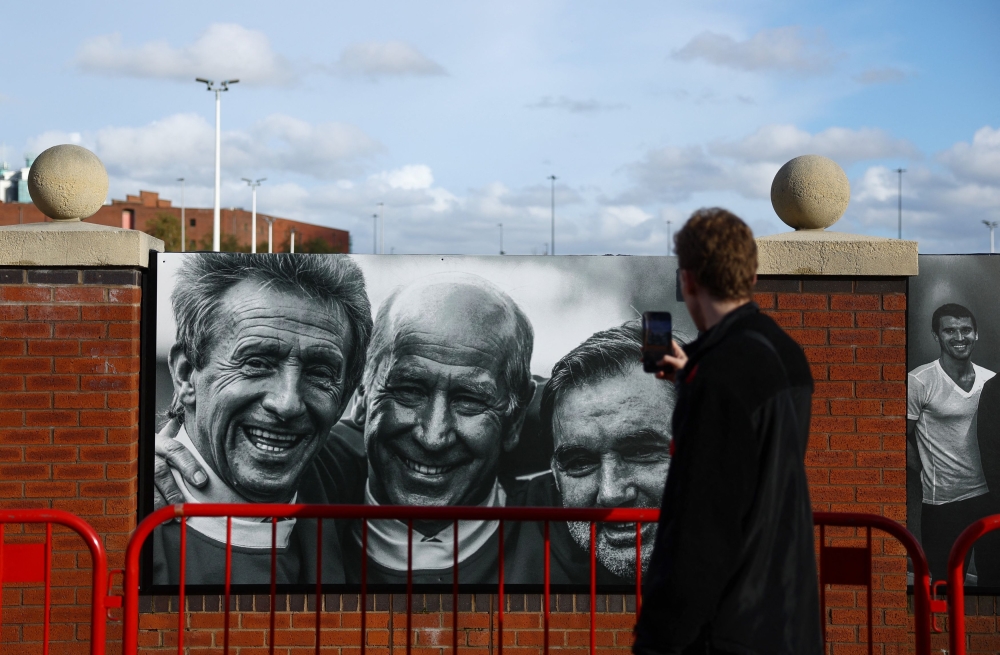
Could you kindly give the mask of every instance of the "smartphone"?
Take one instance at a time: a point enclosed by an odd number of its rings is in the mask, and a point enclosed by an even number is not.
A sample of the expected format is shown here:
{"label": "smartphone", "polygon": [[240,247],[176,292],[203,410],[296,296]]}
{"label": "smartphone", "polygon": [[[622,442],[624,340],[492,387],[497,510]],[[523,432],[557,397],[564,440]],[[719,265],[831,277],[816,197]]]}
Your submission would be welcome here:
{"label": "smartphone", "polygon": [[672,337],[672,318],[670,312],[644,312],[642,316],[642,322],[643,340],[642,351],[643,371],[653,373],[662,371],[669,372],[673,370],[672,366],[660,364],[663,356],[673,354]]}

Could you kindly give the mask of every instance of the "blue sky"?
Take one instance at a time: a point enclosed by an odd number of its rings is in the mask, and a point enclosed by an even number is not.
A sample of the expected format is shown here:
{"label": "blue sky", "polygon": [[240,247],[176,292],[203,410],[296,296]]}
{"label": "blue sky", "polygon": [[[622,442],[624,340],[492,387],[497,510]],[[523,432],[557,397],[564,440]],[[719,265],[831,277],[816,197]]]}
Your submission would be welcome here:
{"label": "blue sky", "polygon": [[769,183],[782,163],[800,154],[826,154],[845,167],[852,184],[852,202],[836,230],[885,236],[896,234],[896,168],[904,166],[904,238],[919,239],[921,252],[981,252],[989,246],[984,220],[1000,220],[1000,3],[994,2],[571,2],[327,2],[19,3],[6,7],[0,28],[6,63],[0,82],[0,139],[11,164],[56,143],[75,142],[95,150],[109,170],[113,198],[145,188],[179,200],[177,177],[186,177],[188,205],[212,205],[214,98],[192,80],[195,76],[242,79],[223,99],[223,206],[250,206],[250,193],[242,177],[268,177],[258,195],[260,211],[350,229],[356,252],[371,252],[373,211],[385,202],[387,252],[490,254],[499,249],[499,222],[504,224],[505,251],[515,254],[541,253],[549,239],[549,174],[556,174],[557,253],[665,254],[669,221],[675,230],[696,207],[722,204],[744,217],[759,235],[785,230],[769,205]]}

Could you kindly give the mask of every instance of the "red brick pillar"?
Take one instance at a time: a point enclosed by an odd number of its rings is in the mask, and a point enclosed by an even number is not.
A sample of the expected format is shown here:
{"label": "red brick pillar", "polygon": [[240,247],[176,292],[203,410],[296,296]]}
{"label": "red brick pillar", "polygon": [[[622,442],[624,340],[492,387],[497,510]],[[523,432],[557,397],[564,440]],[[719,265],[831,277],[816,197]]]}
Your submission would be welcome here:
{"label": "red brick pillar", "polygon": [[[136,523],[138,452],[140,313],[142,281],[150,248],[162,249],[162,242],[138,232],[75,224],[54,229],[52,224],[4,229],[0,243],[0,508],[59,508],[81,517],[98,531],[108,553],[110,567],[123,567],[125,545]],[[56,527],[53,534],[51,635],[51,653],[87,653],[90,635],[90,555],[82,540],[67,530]],[[42,653],[43,587],[34,583],[4,584],[0,654]],[[5,542],[38,542],[44,539],[44,527],[7,525]],[[109,623],[109,644],[120,644],[119,624]]]}

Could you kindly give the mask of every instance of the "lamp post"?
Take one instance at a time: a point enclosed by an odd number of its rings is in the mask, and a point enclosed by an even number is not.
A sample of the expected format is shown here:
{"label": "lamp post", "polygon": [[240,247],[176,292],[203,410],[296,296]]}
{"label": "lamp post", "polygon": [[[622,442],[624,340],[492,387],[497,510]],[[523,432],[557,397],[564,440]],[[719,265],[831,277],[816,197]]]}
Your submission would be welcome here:
{"label": "lamp post", "polygon": [[994,230],[1000,223],[993,221],[982,220],[982,223],[988,227],[990,231],[990,254],[994,254]]}
{"label": "lamp post", "polygon": [[248,178],[242,178],[243,181],[246,181],[251,188],[252,192],[252,209],[251,230],[252,234],[251,241],[251,253],[257,253],[257,232],[256,209],[256,196],[257,188],[267,178],[261,178],[256,180],[252,180]]}
{"label": "lamp post", "polygon": [[505,255],[503,244],[503,223],[498,223],[500,238],[500,246],[499,255]]}
{"label": "lamp post", "polygon": [[264,220],[268,223],[268,253],[273,253],[273,224],[275,220],[273,217],[267,216],[263,216]]}
{"label": "lamp post", "polygon": [[667,254],[668,256],[672,254],[673,247],[672,240],[672,221],[667,220],[668,234]]}
{"label": "lamp post", "polygon": [[554,184],[557,178],[554,174],[547,177],[551,182],[551,245],[550,254],[555,255],[555,205]]}
{"label": "lamp post", "polygon": [[902,239],[902,198],[901,194],[902,186],[902,175],[907,169],[899,168],[894,170],[897,172],[899,177],[898,186],[898,238]]}
{"label": "lamp post", "polygon": [[229,85],[239,83],[238,79],[222,81],[218,85],[213,81],[202,78],[195,78],[197,82],[206,84],[207,90],[215,92],[216,125],[215,138],[215,174],[213,228],[213,250],[217,252],[221,249],[220,190],[221,186],[221,92],[229,90]]}
{"label": "lamp post", "polygon": [[385,230],[384,213],[384,204],[384,202],[377,203],[378,209],[379,207],[378,214],[380,219],[379,242],[379,253],[384,255],[384,234]]}
{"label": "lamp post", "polygon": [[186,234],[185,230],[186,226],[185,212],[184,187],[185,178],[181,177],[176,180],[181,183],[181,208],[180,231],[180,252],[186,252]]}

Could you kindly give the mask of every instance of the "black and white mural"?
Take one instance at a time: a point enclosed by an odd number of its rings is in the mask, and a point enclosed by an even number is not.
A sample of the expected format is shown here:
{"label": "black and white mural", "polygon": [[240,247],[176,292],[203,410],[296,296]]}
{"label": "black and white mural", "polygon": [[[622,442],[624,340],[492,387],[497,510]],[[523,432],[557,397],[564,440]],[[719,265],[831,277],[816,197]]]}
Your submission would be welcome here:
{"label": "black and white mural", "polygon": [[[196,254],[161,253],[156,261],[155,380],[146,400],[155,407],[155,426],[144,433],[143,504],[148,510],[171,502],[299,503],[440,506],[658,507],[670,461],[670,421],[674,400],[672,385],[641,372],[639,315],[646,310],[672,311],[678,340],[695,333],[676,291],[675,257],[514,257]],[[272,538],[278,543],[277,576],[281,585],[314,585],[317,575],[328,585],[358,585],[362,573],[361,525],[355,521],[265,520],[232,519],[232,584],[257,585],[270,581]],[[191,518],[185,531],[188,584],[221,586],[225,578],[226,519]],[[374,586],[406,583],[407,527],[402,521],[368,521],[368,582]],[[458,528],[459,577],[463,586],[497,582],[499,524],[464,520]],[[416,522],[413,543],[414,583],[452,584],[453,522]],[[543,525],[508,522],[503,527],[506,584],[535,586],[543,583]],[[598,583],[605,589],[635,586],[635,525],[599,524],[597,535]],[[589,525],[551,524],[551,581],[558,587],[586,585],[589,580]],[[179,583],[180,525],[171,522],[156,530],[146,580],[155,587]],[[648,561],[656,525],[643,530],[642,562]]]}
{"label": "black and white mural", "polygon": [[[1000,305],[995,294],[1000,282],[1000,257],[985,255],[921,255],[919,275],[909,281],[907,368],[907,527],[918,537],[928,557],[933,580],[945,580],[949,551],[962,530],[983,516],[1000,513],[1000,377]],[[965,584],[976,589],[1000,592],[1000,539],[993,532],[977,542],[970,557]]]}

